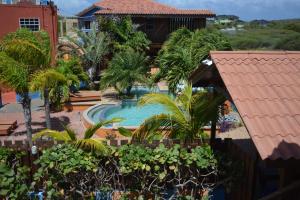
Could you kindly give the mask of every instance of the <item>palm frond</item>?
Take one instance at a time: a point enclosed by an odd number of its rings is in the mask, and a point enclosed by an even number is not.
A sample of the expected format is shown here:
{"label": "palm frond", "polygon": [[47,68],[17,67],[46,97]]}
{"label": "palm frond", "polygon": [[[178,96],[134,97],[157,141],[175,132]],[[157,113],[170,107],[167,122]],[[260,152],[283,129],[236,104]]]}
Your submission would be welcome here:
{"label": "palm frond", "polygon": [[84,139],[88,139],[92,138],[92,137],[96,132],[97,130],[103,126],[121,122],[124,119],[120,118],[113,118],[113,119],[100,122],[95,125],[91,127],[86,130],[84,135]]}
{"label": "palm frond", "polygon": [[136,141],[141,141],[146,140],[150,138],[153,138],[159,132],[163,135],[169,135],[172,129],[172,117],[169,115],[165,114],[161,114],[159,115],[155,115],[145,120],[141,126],[136,130],[134,131],[132,135],[132,139]]}
{"label": "palm frond", "polygon": [[119,126],[118,131],[122,136],[127,137],[132,137],[133,133],[129,130],[125,128],[121,127],[120,128]]}
{"label": "palm frond", "polygon": [[185,113],[182,110],[170,96],[165,94],[146,94],[139,100],[138,105],[141,106],[147,105],[150,104],[159,104],[165,107],[168,112],[170,113],[180,121],[187,121]]}
{"label": "palm frond", "polygon": [[99,152],[103,154],[106,154],[108,152],[108,148],[107,147],[104,143],[104,141],[100,139],[90,138],[88,139],[84,139],[76,141],[75,144],[77,147],[82,149],[85,150],[94,152],[95,151]]}
{"label": "palm frond", "polygon": [[47,130],[44,130],[40,132],[33,136],[33,141],[37,140],[38,138],[45,137],[49,137],[55,140],[67,142],[72,141],[72,140],[69,135],[66,131],[59,132],[59,131],[50,130],[46,129]]}
{"label": "palm frond", "polygon": [[71,126],[67,126],[63,125],[65,131],[69,136],[72,141],[76,141],[77,140],[76,133],[72,128],[69,127]]}

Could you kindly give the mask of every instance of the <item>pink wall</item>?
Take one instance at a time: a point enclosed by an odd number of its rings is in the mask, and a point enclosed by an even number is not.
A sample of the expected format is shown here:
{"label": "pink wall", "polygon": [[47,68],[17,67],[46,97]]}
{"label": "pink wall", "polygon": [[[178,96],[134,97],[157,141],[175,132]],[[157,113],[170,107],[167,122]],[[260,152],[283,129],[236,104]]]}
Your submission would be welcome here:
{"label": "pink wall", "polygon": [[57,15],[57,11],[56,7],[47,6],[19,4],[11,5],[0,4],[0,39],[8,33],[13,32],[20,28],[19,21],[20,18],[39,18],[40,24],[40,29],[47,31],[50,37],[52,46],[52,56],[54,59],[56,51],[55,50],[58,42],[57,23],[58,18]]}

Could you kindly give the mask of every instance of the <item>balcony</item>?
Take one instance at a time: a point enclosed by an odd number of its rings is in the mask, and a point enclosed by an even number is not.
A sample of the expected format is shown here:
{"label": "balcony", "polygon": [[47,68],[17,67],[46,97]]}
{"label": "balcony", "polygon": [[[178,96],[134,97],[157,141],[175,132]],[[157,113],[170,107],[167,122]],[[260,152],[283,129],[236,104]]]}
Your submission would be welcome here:
{"label": "balcony", "polygon": [[80,30],[83,32],[88,33],[92,31],[92,29],[81,28]]}

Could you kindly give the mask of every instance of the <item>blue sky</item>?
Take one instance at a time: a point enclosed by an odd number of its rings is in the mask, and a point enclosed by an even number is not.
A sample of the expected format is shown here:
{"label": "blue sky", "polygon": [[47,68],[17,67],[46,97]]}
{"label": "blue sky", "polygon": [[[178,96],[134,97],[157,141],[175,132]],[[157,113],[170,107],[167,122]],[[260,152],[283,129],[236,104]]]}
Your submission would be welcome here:
{"label": "blue sky", "polygon": [[[204,9],[208,9],[212,10],[218,14],[233,14],[239,16],[244,20],[261,19],[277,19],[296,18],[300,18],[300,0],[156,0],[159,2],[174,6],[178,8],[197,9],[197,8]],[[54,0],[58,6],[62,15],[73,15],[77,13],[85,8],[89,6],[93,3],[100,0]]]}

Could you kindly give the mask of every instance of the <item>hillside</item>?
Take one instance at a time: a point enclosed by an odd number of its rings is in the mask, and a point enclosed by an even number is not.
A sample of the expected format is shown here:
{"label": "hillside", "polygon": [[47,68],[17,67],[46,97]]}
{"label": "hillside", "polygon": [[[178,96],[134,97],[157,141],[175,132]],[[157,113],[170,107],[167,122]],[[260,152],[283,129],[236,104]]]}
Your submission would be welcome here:
{"label": "hillside", "polygon": [[272,21],[260,20],[255,20],[250,22],[246,22],[242,24],[243,28],[236,29],[232,32],[226,32],[226,28],[222,27],[223,32],[229,39],[234,49],[239,50],[246,50],[250,49],[263,50],[300,50],[300,19],[293,19],[291,20],[276,20]]}

